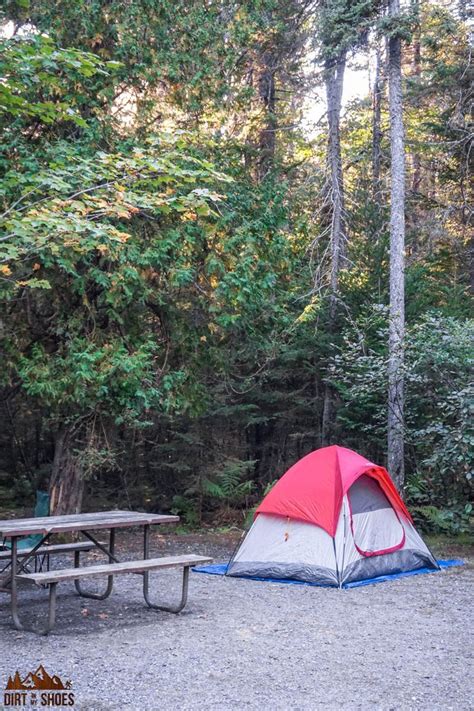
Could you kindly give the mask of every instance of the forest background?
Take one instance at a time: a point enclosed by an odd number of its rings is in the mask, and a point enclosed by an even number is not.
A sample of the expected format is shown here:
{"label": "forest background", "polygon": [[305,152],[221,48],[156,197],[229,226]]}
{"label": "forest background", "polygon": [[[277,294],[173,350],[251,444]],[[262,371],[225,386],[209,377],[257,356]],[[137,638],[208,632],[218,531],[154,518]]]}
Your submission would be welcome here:
{"label": "forest background", "polygon": [[[381,464],[387,463],[391,168],[396,157],[405,161],[403,207],[405,231],[405,322],[403,371],[404,401],[402,462],[396,480],[419,525],[437,531],[466,532],[470,524],[474,439],[472,428],[472,210],[469,204],[469,170],[472,140],[472,19],[467,2],[430,1],[327,0],[6,0],[1,11],[0,66],[0,349],[1,359],[0,500],[3,507],[33,503],[35,489],[49,487],[55,513],[112,505],[178,513],[188,525],[240,523],[270,485],[297,459],[323,444],[342,444]],[[394,145],[389,109],[388,75],[397,45],[401,48],[404,142]],[[362,70],[367,82],[351,91]]]}

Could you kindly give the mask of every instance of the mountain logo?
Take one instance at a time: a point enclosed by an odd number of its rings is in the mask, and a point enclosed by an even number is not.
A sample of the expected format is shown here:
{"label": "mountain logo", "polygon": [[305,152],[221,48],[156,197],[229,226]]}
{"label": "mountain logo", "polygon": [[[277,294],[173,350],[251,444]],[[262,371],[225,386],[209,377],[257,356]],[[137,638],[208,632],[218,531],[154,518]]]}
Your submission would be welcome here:
{"label": "mountain logo", "polygon": [[55,707],[74,706],[74,694],[70,691],[72,687],[71,680],[64,681],[56,674],[52,675],[47,672],[44,666],[40,665],[34,672],[29,672],[22,678],[18,669],[14,674],[9,676],[4,691],[4,706],[12,708],[29,706],[54,708]]}
{"label": "mountain logo", "polygon": [[72,687],[70,682],[63,683],[60,677],[56,675],[50,676],[41,664],[36,671],[28,673],[22,680],[18,671],[16,671],[13,677],[9,676],[5,690],[29,690],[33,689],[40,690],[64,690]]}

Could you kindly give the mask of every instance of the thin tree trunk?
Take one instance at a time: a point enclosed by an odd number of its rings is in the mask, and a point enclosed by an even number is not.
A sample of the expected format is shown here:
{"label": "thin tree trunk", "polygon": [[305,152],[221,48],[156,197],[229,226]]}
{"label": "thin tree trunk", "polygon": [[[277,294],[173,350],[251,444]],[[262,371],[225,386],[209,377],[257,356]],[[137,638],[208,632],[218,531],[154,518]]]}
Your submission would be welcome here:
{"label": "thin tree trunk", "polygon": [[[331,250],[330,292],[328,331],[332,333],[334,329],[336,317],[340,270],[345,258],[346,244],[344,217],[344,190],[340,138],[340,125],[341,105],[346,59],[346,52],[342,51],[336,61],[327,62],[325,68],[325,83],[327,102],[328,130],[328,147],[327,154],[330,179],[330,189],[332,213],[332,219],[330,240]],[[323,446],[331,443],[333,423],[333,393],[330,385],[326,383],[324,395],[321,430],[321,442]]]}
{"label": "thin tree trunk", "polygon": [[[410,150],[411,165],[410,206],[408,213],[406,228],[409,236],[409,246],[407,249],[411,255],[415,255],[418,251],[419,247],[419,241],[418,237],[420,216],[420,205],[418,197],[421,189],[422,181],[421,158],[415,144]],[[415,26],[412,44],[411,76],[416,91],[420,84],[421,66],[421,31],[420,8],[420,0],[412,0],[411,5],[411,11],[414,18]]]}
{"label": "thin tree trunk", "polygon": [[381,109],[385,83],[385,75],[383,69],[383,63],[381,42],[378,40],[376,50],[376,62],[373,95],[372,134],[372,180],[373,200],[377,203],[380,199],[380,183],[381,171],[382,151],[381,146],[382,140],[381,117]]}
{"label": "thin tree trunk", "polygon": [[341,105],[346,59],[346,53],[342,52],[335,63],[326,66],[325,77],[325,82],[328,112],[328,161],[330,176],[330,182],[332,213],[331,238],[331,275],[330,280],[331,300],[330,305],[331,317],[335,316],[339,282],[340,269],[345,257],[344,192],[340,137],[340,125]]}
{"label": "thin tree trunk", "polygon": [[[416,20],[416,28],[414,33],[413,44],[412,71],[412,75],[418,84],[420,80],[421,70],[421,31],[420,8],[420,0],[413,0],[412,5],[412,12]],[[411,190],[415,194],[420,191],[421,179],[421,164],[420,157],[415,148],[412,151],[412,162],[413,170]]]}
{"label": "thin tree trunk", "polygon": [[276,142],[276,131],[277,125],[276,110],[275,77],[274,57],[271,51],[267,50],[263,52],[261,59],[261,66],[258,77],[258,95],[264,114],[264,127],[260,130],[258,146],[259,150],[258,167],[258,177],[261,181],[272,168],[274,164]]}
{"label": "thin tree trunk", "polygon": [[[389,81],[389,103],[391,150],[391,198],[390,221],[390,301],[389,334],[388,391],[388,468],[398,488],[402,488],[404,481],[404,339],[405,324],[404,303],[404,260],[405,238],[405,170],[402,79],[401,64],[401,39],[396,33],[389,38],[389,63],[388,67]],[[389,0],[389,13],[392,18],[398,18],[400,11],[400,0]]]}
{"label": "thin tree trunk", "polygon": [[57,515],[77,513],[81,511],[84,483],[83,472],[79,461],[74,452],[74,436],[71,428],[63,428],[57,435],[55,443],[55,451],[49,489],[50,499],[50,515]]}

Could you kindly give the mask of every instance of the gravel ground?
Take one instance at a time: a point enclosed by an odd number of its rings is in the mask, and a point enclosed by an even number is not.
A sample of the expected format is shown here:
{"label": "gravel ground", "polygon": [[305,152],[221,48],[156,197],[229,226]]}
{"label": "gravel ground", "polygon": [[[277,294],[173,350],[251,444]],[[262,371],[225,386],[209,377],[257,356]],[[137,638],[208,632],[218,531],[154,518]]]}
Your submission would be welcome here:
{"label": "gravel ground", "polygon": [[[113,596],[102,602],[78,598],[71,583],[59,586],[57,627],[47,639],[12,629],[6,597],[0,597],[0,686],[4,688],[9,674],[19,670],[22,676],[43,664],[50,673],[72,680],[76,708],[85,711],[143,711],[188,709],[469,709],[473,706],[471,593],[474,571],[472,565],[383,584],[341,591],[334,589],[272,584],[191,573],[189,604],[179,616],[148,610],[142,603],[140,581],[136,576],[117,577]],[[155,535],[153,552],[193,552],[213,555],[218,562],[226,559],[235,542],[214,536],[187,537]],[[179,594],[178,572],[168,571],[151,576],[157,595],[162,591],[168,599]],[[46,611],[46,592],[23,590],[22,608],[41,619]],[[128,547],[139,550],[139,538],[133,538]]]}

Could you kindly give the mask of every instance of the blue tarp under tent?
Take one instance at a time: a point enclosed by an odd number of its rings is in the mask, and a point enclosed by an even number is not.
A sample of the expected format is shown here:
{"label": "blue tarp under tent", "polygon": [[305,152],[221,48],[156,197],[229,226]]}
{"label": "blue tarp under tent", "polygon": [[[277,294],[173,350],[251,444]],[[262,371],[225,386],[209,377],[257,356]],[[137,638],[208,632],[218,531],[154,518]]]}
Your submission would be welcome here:
{"label": "blue tarp under tent", "polygon": [[[410,576],[439,572],[441,570],[456,566],[463,566],[465,562],[461,559],[448,559],[446,560],[438,560],[439,569],[427,568],[422,568],[415,570],[390,574],[353,582],[343,583],[340,587],[346,589],[379,583]],[[291,579],[284,579],[266,578],[247,575],[242,577],[265,582],[298,585],[306,585],[320,587],[338,587],[333,585],[302,581]],[[223,563],[193,568],[193,572],[212,575],[225,576],[228,570],[229,564]]]}

